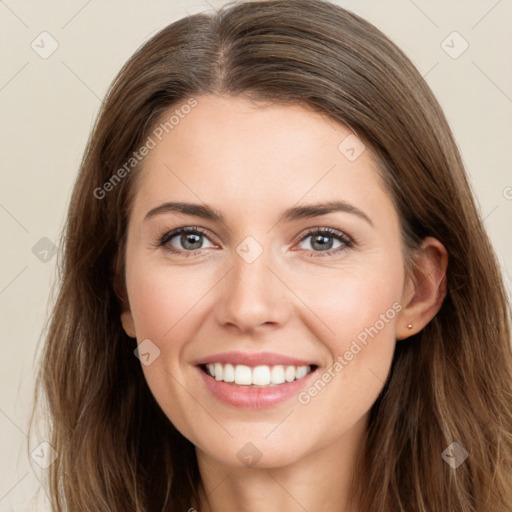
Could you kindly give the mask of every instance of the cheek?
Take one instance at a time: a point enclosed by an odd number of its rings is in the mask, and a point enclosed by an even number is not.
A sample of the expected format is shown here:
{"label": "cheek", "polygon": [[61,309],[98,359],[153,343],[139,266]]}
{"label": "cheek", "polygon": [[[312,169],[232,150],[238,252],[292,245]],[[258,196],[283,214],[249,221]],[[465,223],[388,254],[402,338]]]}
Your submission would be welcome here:
{"label": "cheek", "polygon": [[169,337],[173,336],[175,330],[179,328],[179,322],[186,316],[188,320],[190,315],[197,308],[199,299],[208,292],[208,278],[196,266],[193,270],[182,268],[173,268],[161,264],[157,266],[138,265],[135,258],[133,263],[127,267],[127,283],[129,300],[138,338],[142,339],[147,338],[162,342]]}
{"label": "cheek", "polygon": [[306,305],[310,307],[314,314],[310,326],[313,330],[313,324],[320,338],[328,345],[332,353],[338,354],[344,352],[352,340],[359,336],[363,342],[365,335],[370,329],[375,335],[375,327],[384,337],[393,338],[396,316],[401,307],[399,301],[401,297],[404,277],[400,256],[396,259],[375,258],[375,262],[370,265],[347,264],[337,269],[325,269],[315,274],[314,279],[296,278],[294,289]]}
{"label": "cheek", "polygon": [[323,371],[299,402],[305,404],[314,401],[319,411],[333,403],[342,405],[337,414],[342,423],[349,418],[358,417],[370,407],[382,389],[390,368],[396,343],[395,324],[402,306],[400,302],[404,276],[401,256],[399,252],[395,257],[375,257],[374,263],[362,269],[354,264],[316,277],[314,290],[309,283],[303,284],[299,293],[306,297],[304,302],[311,305],[317,316],[315,322],[317,335],[330,352],[331,359],[329,367]]}
{"label": "cheek", "polygon": [[129,300],[139,344],[148,338],[159,350],[158,355],[151,364],[146,365],[142,364],[142,369],[148,385],[156,401],[178,430],[187,436],[190,431],[191,420],[187,410],[190,406],[190,397],[182,383],[186,382],[187,377],[183,354],[188,341],[191,337],[190,326],[197,323],[194,317],[200,310],[198,301],[206,294],[208,287],[203,278],[199,278],[194,270],[163,265],[153,265],[137,254],[131,254],[132,258],[127,262],[126,277]]}

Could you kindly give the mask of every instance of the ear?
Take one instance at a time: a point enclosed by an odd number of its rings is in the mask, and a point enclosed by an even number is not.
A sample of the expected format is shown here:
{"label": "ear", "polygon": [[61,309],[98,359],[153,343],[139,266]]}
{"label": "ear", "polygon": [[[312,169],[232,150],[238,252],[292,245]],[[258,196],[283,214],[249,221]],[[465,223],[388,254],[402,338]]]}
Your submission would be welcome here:
{"label": "ear", "polygon": [[443,244],[433,237],[426,237],[414,258],[414,266],[406,280],[401,301],[403,307],[397,319],[396,330],[396,340],[405,339],[423,329],[439,311],[446,295],[446,272],[448,264],[448,254]]}
{"label": "ear", "polygon": [[136,338],[135,326],[132,314],[130,309],[126,309],[121,314],[121,322],[124,330],[128,336],[132,338]]}
{"label": "ear", "polygon": [[128,299],[126,285],[124,279],[124,265],[122,257],[123,251],[123,246],[111,263],[111,276],[114,292],[118,299],[122,312],[120,317],[123,328],[127,335],[132,338],[136,338],[135,326]]}

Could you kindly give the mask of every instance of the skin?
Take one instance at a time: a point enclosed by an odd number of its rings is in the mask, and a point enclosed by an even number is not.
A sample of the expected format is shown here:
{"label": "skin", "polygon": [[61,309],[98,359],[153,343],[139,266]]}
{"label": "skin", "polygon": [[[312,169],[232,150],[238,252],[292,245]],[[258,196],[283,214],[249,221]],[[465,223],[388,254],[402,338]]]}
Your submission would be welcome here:
{"label": "skin", "polygon": [[[370,409],[380,393],[389,372],[396,340],[404,339],[421,330],[439,310],[445,294],[446,249],[436,240],[428,237],[417,254],[415,271],[406,276],[397,211],[379,176],[369,147],[352,163],[337,148],[352,130],[302,106],[259,104],[246,99],[208,95],[196,97],[198,104],[145,158],[130,215],[125,259],[128,308],[122,315],[123,329],[140,343],[148,338],[160,349],[160,356],[142,369],[151,390],[167,417],[195,446],[204,487],[200,488],[201,502],[190,505],[203,512],[335,510],[358,511],[357,505],[348,508],[347,499],[354,462],[363,445]],[[300,404],[296,396],[268,409],[247,410],[222,403],[208,392],[192,363],[201,357],[232,350],[251,352],[269,351],[315,361],[322,375],[362,331],[376,322],[396,302],[402,308],[308,404]],[[341,199],[364,211],[371,223],[349,212],[335,212],[316,217],[278,223],[281,212],[293,206]],[[165,233],[183,226],[199,226],[208,232],[193,256],[173,254],[156,244]],[[208,204],[223,214],[226,224],[176,212],[161,213],[145,220],[147,212],[168,201]],[[356,244],[326,257],[306,230],[329,227],[355,238]],[[248,235],[256,239],[264,252],[249,265],[235,250]],[[236,454],[249,441],[262,453],[255,467],[246,467]],[[186,253],[187,238],[178,236],[166,244]],[[334,237],[327,249],[343,247],[343,243]]]}

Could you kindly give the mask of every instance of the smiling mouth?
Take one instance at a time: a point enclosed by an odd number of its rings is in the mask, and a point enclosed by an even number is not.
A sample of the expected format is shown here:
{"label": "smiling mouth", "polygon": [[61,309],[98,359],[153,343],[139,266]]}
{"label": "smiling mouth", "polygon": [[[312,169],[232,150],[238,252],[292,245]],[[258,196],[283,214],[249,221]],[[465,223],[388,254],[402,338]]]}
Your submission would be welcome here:
{"label": "smiling mouth", "polygon": [[246,365],[225,363],[208,363],[199,366],[207,375],[217,381],[221,381],[238,386],[257,388],[260,387],[271,387],[293,382],[293,381],[302,379],[317,368],[317,365],[294,366],[292,365],[260,365],[252,367]]}

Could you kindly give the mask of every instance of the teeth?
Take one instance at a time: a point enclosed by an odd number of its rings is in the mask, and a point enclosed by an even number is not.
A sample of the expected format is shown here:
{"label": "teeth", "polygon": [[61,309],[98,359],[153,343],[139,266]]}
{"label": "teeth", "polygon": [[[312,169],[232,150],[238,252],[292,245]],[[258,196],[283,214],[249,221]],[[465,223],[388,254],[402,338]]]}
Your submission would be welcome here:
{"label": "teeth", "polygon": [[287,382],[291,382],[294,380],[295,380],[296,371],[295,367],[291,366],[288,366],[285,371],[285,378]]}
{"label": "teeth", "polygon": [[271,384],[271,372],[269,366],[258,366],[253,369],[252,375],[252,384],[256,385],[265,386]]}
{"label": "teeth", "polygon": [[280,384],[285,382],[285,374],[284,367],[281,365],[277,365],[273,367],[272,366],[271,375],[271,382],[274,384]]}
{"label": "teeth", "polygon": [[206,365],[207,373],[218,381],[222,381],[239,385],[246,385],[263,386],[276,385],[301,379],[307,375],[311,370],[311,366],[298,366],[300,367],[278,365],[272,366],[262,365],[254,367],[250,367],[245,365],[239,365],[216,363],[210,363]]}
{"label": "teeth", "polygon": [[308,370],[306,366],[301,366],[296,369],[295,379],[300,379],[304,377],[308,372]]}
{"label": "teeth", "polygon": [[214,367],[215,377],[216,380],[223,380],[223,365],[219,363],[215,363]]}
{"label": "teeth", "polygon": [[234,382],[235,380],[235,369],[233,365],[231,364],[226,364],[224,365],[223,376],[223,380],[226,382]]}
{"label": "teeth", "polygon": [[235,383],[242,385],[250,385],[252,379],[251,370],[248,366],[242,365],[236,365],[235,370]]}

